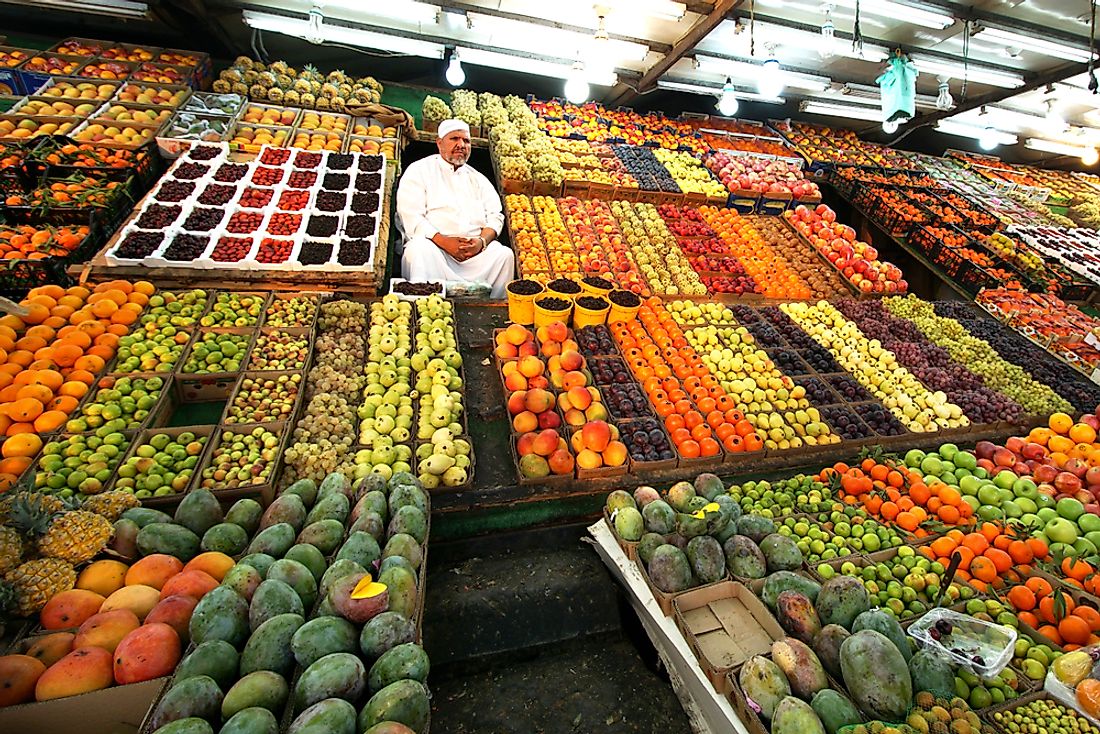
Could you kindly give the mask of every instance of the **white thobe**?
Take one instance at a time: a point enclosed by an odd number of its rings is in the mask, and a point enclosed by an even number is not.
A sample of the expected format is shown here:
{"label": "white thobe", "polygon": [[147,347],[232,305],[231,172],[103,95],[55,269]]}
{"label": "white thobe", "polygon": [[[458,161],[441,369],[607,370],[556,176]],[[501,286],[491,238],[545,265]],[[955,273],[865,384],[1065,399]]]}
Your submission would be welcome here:
{"label": "white thobe", "polygon": [[504,223],[501,200],[488,179],[467,164],[456,169],[437,154],[410,164],[403,173],[397,191],[397,214],[406,239],[402,263],[404,277],[413,281],[436,280],[488,283],[491,287],[493,299],[505,298],[505,286],[512,280],[514,272],[514,252],[498,241],[492,242],[479,254],[462,262],[458,261],[430,240],[435,235],[477,238],[485,226],[500,234]]}

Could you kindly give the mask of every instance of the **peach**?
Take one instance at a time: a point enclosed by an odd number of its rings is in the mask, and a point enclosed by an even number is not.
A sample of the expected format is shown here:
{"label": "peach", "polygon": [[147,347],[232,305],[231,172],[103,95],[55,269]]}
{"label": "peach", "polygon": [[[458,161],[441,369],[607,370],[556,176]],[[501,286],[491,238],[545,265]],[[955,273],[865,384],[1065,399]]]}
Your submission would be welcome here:
{"label": "peach", "polygon": [[92,591],[104,597],[109,596],[125,584],[125,577],[129,567],[124,563],[114,560],[100,560],[90,564],[81,571],[76,581],[76,588]]}
{"label": "peach", "polygon": [[114,656],[114,678],[120,684],[136,683],[168,675],[173,671],[180,659],[181,645],[179,636],[173,627],[164,623],[154,623],[143,625],[126,636],[117,647]]}
{"label": "peach", "polygon": [[510,393],[507,403],[507,408],[510,415],[514,416],[526,410],[525,403],[526,390],[518,390]]}
{"label": "peach", "polygon": [[608,443],[611,439],[611,433],[608,424],[604,421],[599,420],[587,422],[582,428],[581,431],[585,447],[596,452],[601,452],[607,447]]}
{"label": "peach", "polygon": [[85,621],[78,630],[72,644],[74,649],[91,646],[103,648],[113,653],[117,646],[125,636],[142,624],[134,612],[128,609],[116,609],[97,614]]}
{"label": "peach", "polygon": [[75,635],[70,632],[58,632],[33,638],[30,645],[26,647],[25,654],[40,660],[48,668],[73,650]]}
{"label": "peach", "polygon": [[124,587],[114,593],[106,599],[100,609],[101,613],[117,609],[130,609],[139,619],[143,619],[156,605],[160,598],[159,589],[144,585],[134,585]]}
{"label": "peach", "polygon": [[537,414],[553,409],[554,401],[553,395],[549,391],[539,388],[527,390],[525,397],[524,402],[527,411]]}
{"label": "peach", "polygon": [[203,571],[220,583],[228,571],[235,565],[235,561],[228,555],[218,552],[204,552],[193,558],[184,566],[184,571],[196,570]]}
{"label": "peach", "polygon": [[56,595],[50,599],[40,613],[40,624],[44,629],[55,630],[78,627],[86,620],[96,614],[105,600],[103,596],[95,592],[81,589],[72,589]]}
{"label": "peach", "polygon": [[543,341],[541,344],[541,354],[548,357],[560,355],[561,351],[561,347],[560,343],[553,341]]}
{"label": "peach", "polygon": [[558,342],[564,342],[568,337],[568,329],[564,323],[560,321],[555,321],[545,327],[549,339]]}
{"label": "peach", "polygon": [[574,466],[574,461],[573,457],[568,450],[564,450],[559,448],[552,453],[547,460],[552,473],[559,475],[563,475],[572,473]]}
{"label": "peach", "polygon": [[546,377],[543,375],[528,379],[527,383],[527,387],[531,389],[549,389],[550,384]]}
{"label": "peach", "polygon": [[531,333],[528,329],[521,325],[513,323],[508,326],[504,332],[504,336],[507,341],[512,344],[518,346],[531,338]]}
{"label": "peach", "polygon": [[540,432],[536,437],[533,444],[534,453],[544,457],[550,456],[558,447],[559,434],[553,429],[547,429]]}
{"label": "peach", "polygon": [[189,639],[189,623],[194,610],[198,603],[197,599],[189,595],[177,594],[164,597],[149,613],[145,620],[145,624],[164,623],[172,627],[177,633],[182,643],[186,643]]}
{"label": "peach", "polygon": [[566,424],[572,427],[578,427],[583,426],[586,421],[585,415],[583,412],[573,408],[571,408],[564,413],[564,420]]}
{"label": "peach", "polygon": [[562,387],[566,389],[570,389],[574,387],[583,387],[587,385],[588,381],[588,377],[584,372],[578,371],[570,371],[563,374]]}
{"label": "peach", "polygon": [[563,371],[561,364],[561,360],[560,355],[552,355],[547,359],[546,364],[547,371],[552,375],[559,372]]}
{"label": "peach", "polygon": [[522,434],[534,431],[538,428],[538,423],[537,416],[531,412],[526,410],[514,417],[512,423],[514,431],[519,434]]}
{"label": "peach", "polygon": [[584,411],[585,418],[589,421],[606,421],[608,419],[609,415],[605,407],[602,403],[593,403]]}
{"label": "peach", "polygon": [[582,432],[579,429],[570,436],[570,445],[574,453],[578,454],[585,449]]}
{"label": "peach", "polygon": [[566,351],[573,351],[579,353],[579,345],[575,340],[571,339],[567,339],[562,342],[562,349],[563,353]]}
{"label": "peach", "polygon": [[125,577],[125,586],[140,585],[152,587],[158,590],[163,587],[167,580],[183,570],[183,562],[173,556],[165,554],[152,554],[141,559],[131,566]]}
{"label": "peach", "polygon": [[495,348],[494,352],[497,358],[502,360],[513,359],[518,356],[518,351],[516,346],[508,343],[499,345]]}
{"label": "peach", "polygon": [[184,571],[172,578],[161,588],[159,597],[161,600],[174,595],[186,595],[198,600],[211,590],[217,587],[219,582],[207,573],[197,570]]}
{"label": "peach", "polygon": [[509,361],[502,364],[501,368],[502,376],[506,378],[518,372],[518,361]]}
{"label": "peach", "polygon": [[582,469],[595,469],[601,467],[603,463],[601,456],[598,452],[590,449],[584,449],[577,454],[576,461],[577,466]]}
{"label": "peach", "polygon": [[27,655],[16,654],[0,656],[0,707],[25,703],[34,699],[35,686],[41,675],[46,671],[46,667],[41,660]]}
{"label": "peach", "polygon": [[112,654],[101,647],[84,647],[68,654],[50,667],[38,678],[35,689],[36,700],[43,701],[77,695],[107,688],[115,682],[112,673]]}
{"label": "peach", "polygon": [[537,339],[540,343],[544,343],[550,340],[548,326],[544,326],[537,327],[535,334]]}
{"label": "peach", "polygon": [[525,377],[529,378],[538,376],[542,374],[545,368],[543,363],[537,356],[523,356],[519,358],[518,367],[518,371]]}
{"label": "peach", "polygon": [[527,379],[521,374],[517,370],[511,374],[507,375],[504,383],[506,388],[511,391],[515,391],[526,390],[528,387]]}
{"label": "peach", "polygon": [[532,357],[537,355],[537,350],[534,341],[528,341],[518,347],[517,356],[521,358],[526,357]]}
{"label": "peach", "polygon": [[594,386],[589,386],[586,388],[590,394],[593,403],[602,403],[602,398],[600,394],[599,389]]}
{"label": "peach", "polygon": [[564,383],[565,372],[559,369],[550,372],[550,381],[554,387],[560,390],[567,389]]}
{"label": "peach", "polygon": [[586,410],[592,402],[592,396],[586,388],[578,386],[569,389],[567,393],[572,407],[582,411]]}
{"label": "peach", "polygon": [[517,440],[516,447],[518,456],[522,457],[535,452],[533,447],[536,434],[532,432],[522,434]]}
{"label": "peach", "polygon": [[580,353],[576,351],[570,350],[568,351],[562,351],[560,359],[561,367],[567,371],[576,371],[582,369],[585,364],[584,359]]}
{"label": "peach", "polygon": [[602,454],[602,458],[605,465],[612,467],[622,466],[627,461],[628,453],[626,447],[622,442],[613,440],[608,443]]}
{"label": "peach", "polygon": [[562,420],[558,413],[552,410],[548,410],[538,414],[538,425],[540,429],[556,429],[560,427],[562,423]]}

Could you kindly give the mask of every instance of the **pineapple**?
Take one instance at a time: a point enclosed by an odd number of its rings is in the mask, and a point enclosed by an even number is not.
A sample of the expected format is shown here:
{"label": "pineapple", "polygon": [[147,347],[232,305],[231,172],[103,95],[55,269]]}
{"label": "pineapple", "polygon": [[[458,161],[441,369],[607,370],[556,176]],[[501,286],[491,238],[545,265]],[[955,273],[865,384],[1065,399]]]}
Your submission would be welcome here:
{"label": "pineapple", "polygon": [[0,576],[17,567],[23,559],[23,540],[20,534],[13,528],[0,526]]}
{"label": "pineapple", "polygon": [[249,87],[248,92],[249,96],[254,100],[267,100],[267,89],[263,86],[259,84],[254,84]]}
{"label": "pineapple", "polygon": [[64,503],[55,496],[31,490],[24,490],[6,493],[0,500],[0,525],[12,525],[13,509],[17,503],[29,503],[39,508],[48,515],[56,514],[64,509]]}
{"label": "pineapple", "polygon": [[142,506],[141,501],[131,492],[117,490],[90,496],[84,501],[81,509],[101,515],[112,522],[118,519],[126,510]]}
{"label": "pineapple", "polygon": [[215,93],[224,94],[231,92],[231,83],[223,79],[213,81],[212,88]]}
{"label": "pineapple", "polygon": [[321,82],[317,80],[310,81],[311,88],[311,92],[315,97],[320,96],[321,91],[323,86]]}
{"label": "pineapple", "polygon": [[311,85],[308,79],[300,78],[294,82],[293,90],[299,94],[309,93],[311,89]]}
{"label": "pineapple", "polygon": [[267,65],[258,61],[253,63],[252,69],[259,73],[265,72],[268,68]]}
{"label": "pineapple", "polygon": [[251,85],[256,83],[259,77],[259,73],[254,70],[248,70],[243,73],[242,77],[242,81],[244,84]]}
{"label": "pineapple", "polygon": [[342,112],[346,109],[347,101],[342,97],[335,97],[331,102],[331,107],[335,110]]}
{"label": "pineapple", "polygon": [[315,103],[316,109],[321,110],[328,110],[331,106],[329,98],[321,96],[323,97],[317,97]]}
{"label": "pineapple", "polygon": [[315,80],[319,80],[323,78],[319,71],[311,64],[307,64],[302,71],[302,77],[311,81]]}
{"label": "pineapple", "polygon": [[278,60],[271,63],[268,68],[271,71],[276,74],[286,74],[288,69],[287,63],[281,60]]}
{"label": "pineapple", "polygon": [[319,96],[317,97],[323,97],[327,99],[332,99],[338,96],[338,87],[330,83],[326,83],[322,85]]}
{"label": "pineapple", "polygon": [[282,90],[276,87],[267,90],[267,100],[275,104],[283,103],[284,98],[284,94]]}
{"label": "pineapple", "polygon": [[253,67],[254,63],[249,57],[241,55],[237,57],[233,64],[234,67],[239,67],[249,69]]}
{"label": "pineapple", "polygon": [[220,78],[230,83],[231,84],[241,82],[243,78],[241,72],[237,69],[231,68],[221,72]]}
{"label": "pineapple", "polygon": [[283,95],[283,101],[285,105],[296,106],[300,104],[300,96],[299,92],[292,89],[287,91]]}
{"label": "pineapple", "polygon": [[284,90],[291,88],[295,81],[288,75],[284,73],[280,73],[275,77],[276,81],[276,86]]}
{"label": "pineapple", "polygon": [[266,71],[259,74],[257,81],[257,83],[267,88],[275,87],[276,83],[276,75],[268,71]]}
{"label": "pineapple", "polygon": [[308,108],[314,108],[316,99],[314,95],[310,93],[303,93],[300,98],[300,102],[301,106]]}
{"label": "pineapple", "polygon": [[231,92],[240,96],[245,97],[248,95],[248,86],[242,82],[233,83],[231,87]]}
{"label": "pineapple", "polygon": [[29,539],[36,540],[38,551],[44,556],[62,559],[74,564],[90,560],[106,547],[113,534],[113,526],[110,520],[92,512],[82,510],[54,513],[27,497],[16,501],[12,509],[11,525]]}
{"label": "pineapple", "polygon": [[19,615],[24,617],[36,614],[56,595],[74,588],[77,575],[72,565],[62,559],[54,558],[43,558],[26,562],[6,574],[4,578],[14,589],[16,600],[16,610]]}

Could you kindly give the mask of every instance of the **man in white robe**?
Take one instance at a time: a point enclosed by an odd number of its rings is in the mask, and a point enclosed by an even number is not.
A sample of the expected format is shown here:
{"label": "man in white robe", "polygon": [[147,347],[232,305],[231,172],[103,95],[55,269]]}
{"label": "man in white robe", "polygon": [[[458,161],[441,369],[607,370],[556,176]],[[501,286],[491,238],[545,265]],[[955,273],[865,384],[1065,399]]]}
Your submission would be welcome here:
{"label": "man in white robe", "polygon": [[467,164],[471,149],[469,126],[460,120],[446,120],[439,125],[437,144],[439,154],[411,163],[402,175],[397,191],[397,212],[405,238],[402,270],[405,278],[414,281],[435,280],[489,283],[494,300],[505,298],[505,286],[514,278],[514,252],[496,240],[504,224],[501,200],[488,179]]}

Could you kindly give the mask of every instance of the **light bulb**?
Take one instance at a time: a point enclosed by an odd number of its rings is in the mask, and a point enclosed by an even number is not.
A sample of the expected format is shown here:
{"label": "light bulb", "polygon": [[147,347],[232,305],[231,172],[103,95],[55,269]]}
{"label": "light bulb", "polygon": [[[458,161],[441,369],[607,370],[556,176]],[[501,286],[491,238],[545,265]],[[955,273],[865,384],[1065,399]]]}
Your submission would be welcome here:
{"label": "light bulb", "polygon": [[717,108],[722,115],[728,117],[733,117],[738,112],[739,104],[731,78],[728,76],[717,104]]}
{"label": "light bulb", "polygon": [[899,128],[899,123],[894,120],[888,120],[883,122],[882,127],[883,131],[888,134],[893,134],[897,132]]}
{"label": "light bulb", "polygon": [[1080,161],[1086,166],[1092,166],[1099,162],[1100,162],[1100,151],[1093,147],[1088,147],[1082,155]]}
{"label": "light bulb", "polygon": [[588,98],[590,94],[589,84],[583,79],[584,65],[579,61],[574,63],[572,71],[566,81],[564,91],[565,96],[568,101],[574,104],[583,104]]}
{"label": "light bulb", "polygon": [[465,82],[466,76],[460,62],[457,50],[452,52],[445,75],[447,82],[454,87],[459,87]]}
{"label": "light bulb", "polygon": [[990,127],[986,127],[978,139],[978,144],[981,149],[986,151],[990,151],[998,147],[999,143],[997,131]]}
{"label": "light bulb", "polygon": [[762,64],[760,79],[758,83],[758,90],[761,95],[768,98],[778,98],[783,92],[785,85],[783,78],[783,72],[777,59],[770,57]]}
{"label": "light bulb", "polygon": [[834,55],[836,42],[835,39],[835,26],[827,11],[826,19],[821,27],[819,53],[822,58],[828,58]]}
{"label": "light bulb", "polygon": [[937,77],[939,85],[938,88],[938,94],[936,104],[937,109],[942,110],[948,110],[954,107],[954,101],[950,91],[949,83],[951,79],[947,76],[941,75]]}
{"label": "light bulb", "polygon": [[1057,108],[1054,101],[1048,101],[1047,105],[1046,122],[1059,131],[1064,129],[1066,125],[1066,122]]}

